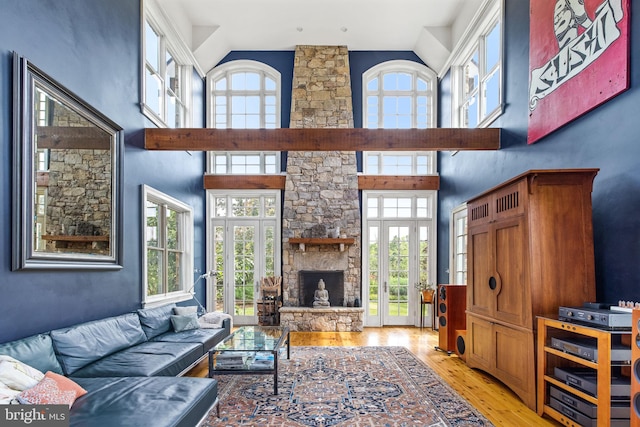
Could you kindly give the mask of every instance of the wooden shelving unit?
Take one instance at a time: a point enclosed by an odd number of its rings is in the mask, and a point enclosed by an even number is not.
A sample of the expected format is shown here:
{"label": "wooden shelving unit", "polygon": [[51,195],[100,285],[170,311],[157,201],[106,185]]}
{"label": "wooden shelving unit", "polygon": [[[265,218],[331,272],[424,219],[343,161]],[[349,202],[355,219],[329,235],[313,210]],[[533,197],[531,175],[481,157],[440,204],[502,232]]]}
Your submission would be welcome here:
{"label": "wooden shelving unit", "polygon": [[306,245],[340,245],[340,251],[343,252],[345,248],[345,246],[355,244],[355,238],[289,238],[289,243],[299,245],[300,250],[304,252],[306,249]]}
{"label": "wooden shelving unit", "polygon": [[[618,362],[612,361],[611,354],[612,344],[618,339],[625,335],[631,336],[631,331],[607,330],[588,326],[584,326],[551,318],[538,317],[538,399],[537,412],[541,417],[544,413],[568,427],[580,427],[580,424],[568,416],[550,406],[550,398],[549,386],[552,385],[556,388],[578,397],[589,403],[597,406],[597,427],[609,427],[611,423],[611,395],[612,371],[616,369],[625,369],[630,366],[630,361]],[[594,396],[568,384],[554,376],[554,367],[584,367],[593,369],[597,376],[597,394]],[[590,337],[597,340],[597,362],[592,361],[551,347],[551,337],[560,337],[579,338]]]}

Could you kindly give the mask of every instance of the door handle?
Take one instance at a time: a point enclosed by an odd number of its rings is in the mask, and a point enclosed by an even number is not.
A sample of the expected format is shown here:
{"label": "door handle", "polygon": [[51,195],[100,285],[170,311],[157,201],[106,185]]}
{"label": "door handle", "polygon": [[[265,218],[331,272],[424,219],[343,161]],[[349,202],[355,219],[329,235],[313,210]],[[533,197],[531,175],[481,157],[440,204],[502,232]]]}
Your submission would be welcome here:
{"label": "door handle", "polygon": [[384,285],[384,291],[386,294],[388,290],[387,289],[387,283],[385,280]]}

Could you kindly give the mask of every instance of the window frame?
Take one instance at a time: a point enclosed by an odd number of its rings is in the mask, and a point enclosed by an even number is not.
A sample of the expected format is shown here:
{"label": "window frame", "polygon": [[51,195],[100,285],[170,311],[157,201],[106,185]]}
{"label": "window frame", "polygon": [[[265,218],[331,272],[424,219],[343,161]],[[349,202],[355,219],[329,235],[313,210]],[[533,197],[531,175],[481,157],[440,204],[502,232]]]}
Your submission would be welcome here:
{"label": "window frame", "polygon": [[[193,209],[188,205],[166,194],[147,185],[142,185],[142,222],[143,262],[142,285],[143,307],[154,307],[173,302],[178,302],[192,299],[191,289],[193,285],[194,258],[194,236]],[[179,251],[181,255],[180,290],[152,295],[148,295],[148,253],[149,247],[147,243],[147,204],[148,200],[163,207],[163,209],[169,208],[179,213],[178,223],[179,231],[182,230],[182,236],[180,240],[182,247]],[[167,251],[176,252],[175,249],[168,249],[166,243],[166,224],[159,224],[158,228],[164,227],[164,259],[167,259]],[[160,218],[165,218],[161,213]]]}
{"label": "window frame", "polygon": [[[478,116],[476,128],[486,128],[504,113],[504,81],[503,77],[504,71],[504,0],[486,0],[471,21],[450,57],[447,66],[443,67],[440,77],[449,70],[451,70],[451,92],[452,96],[451,109],[451,127],[463,127],[464,120],[463,115],[463,108],[469,99],[466,95],[463,81],[464,77],[464,68],[477,49],[479,58],[478,71],[478,83],[477,94],[483,94],[487,77],[498,72],[498,106],[491,111],[483,111],[484,98],[478,97]],[[499,51],[499,58],[496,66],[489,70],[485,70],[486,50],[486,39],[496,24],[500,24]]]}
{"label": "window frame", "polygon": [[[257,173],[252,173],[249,175],[276,175],[281,173],[281,165],[280,161],[282,153],[274,151],[258,151],[254,152],[244,151],[225,152],[221,151],[209,151],[208,156],[207,173],[225,175],[246,175],[243,173],[234,173],[232,170],[234,165],[233,160],[234,156],[241,156],[255,155],[260,157],[259,167],[260,171]],[[222,157],[226,158],[226,172],[216,172],[216,157]],[[274,173],[266,172],[267,164],[264,157],[271,155],[275,156],[274,165]]]}
{"label": "window frame", "polygon": [[[260,97],[260,124],[259,128],[265,129],[265,112],[264,108],[265,104],[264,99],[267,96],[275,96],[276,100],[275,107],[275,119],[274,128],[279,128],[281,121],[281,73],[275,69],[261,62],[252,60],[234,60],[216,67],[207,73],[206,79],[208,91],[207,94],[207,128],[216,128],[216,124],[215,117],[216,113],[215,106],[215,99],[216,93],[225,94],[227,99],[226,118],[226,128],[230,130],[232,121],[232,112],[230,99],[234,92],[230,86],[231,78],[233,74],[248,72],[249,73],[256,73],[260,75],[260,89],[248,91],[237,91],[244,94],[249,93],[254,93]],[[215,82],[224,77],[227,78],[228,84],[226,89],[219,91],[215,90]],[[264,82],[267,77],[275,81],[275,88],[273,91],[265,89]]]}
{"label": "window frame", "polygon": [[[437,175],[436,166],[437,157],[435,151],[421,151],[417,152],[395,151],[365,151],[363,154],[363,175],[383,175],[410,176]],[[402,174],[397,172],[392,174],[383,173],[383,159],[386,157],[398,156],[399,155],[411,157],[411,173]],[[428,158],[429,165],[428,165],[426,174],[417,172],[417,158],[423,156]],[[370,170],[374,167],[369,162],[371,156],[377,156],[378,160],[377,171]]]}
{"label": "window frame", "polygon": [[[225,264],[233,257],[228,256],[226,252],[227,246],[222,247],[222,260],[220,261],[216,249],[216,241],[214,237],[216,228],[222,228],[225,236],[222,241],[226,243],[230,224],[246,222],[256,222],[260,224],[260,230],[264,230],[272,222],[274,227],[274,247],[273,262],[275,270],[274,275],[278,276],[282,274],[282,192],[278,190],[206,190],[206,216],[208,220],[207,243],[206,255],[207,259],[207,271],[215,271],[216,275],[211,285],[211,292],[207,292],[206,299],[206,305],[214,310],[222,311],[226,310],[225,304],[229,303],[226,293],[230,284],[234,283],[232,267]],[[233,199],[259,199],[259,215],[237,216],[230,213]],[[216,199],[225,199],[225,213],[220,215],[216,213]],[[264,201],[268,198],[274,198],[274,215],[268,215],[265,208],[269,205]],[[223,299],[218,300],[221,294]]]}
{"label": "window frame", "polygon": [[[393,60],[384,62],[373,67],[364,72],[362,76],[362,82],[363,128],[371,128],[369,121],[369,115],[367,109],[367,100],[369,96],[377,96],[379,100],[378,105],[378,124],[372,129],[380,129],[384,128],[384,115],[382,106],[385,95],[385,92],[382,86],[383,76],[390,73],[406,73],[412,75],[412,90],[405,93],[411,93],[413,113],[411,117],[411,128],[416,128],[416,106],[418,94],[423,93],[417,90],[415,83],[418,77],[428,82],[429,88],[426,92],[428,99],[426,128],[434,128],[437,124],[437,111],[438,87],[437,74],[427,66],[413,61],[403,60]],[[376,91],[370,91],[368,88],[368,82],[377,77],[380,85]],[[387,91],[386,93],[396,93],[393,91]]]}
{"label": "window frame", "polygon": [[[276,101],[275,110],[275,128],[280,128],[281,122],[281,73],[275,69],[261,62],[252,60],[234,60],[213,68],[206,76],[207,86],[207,128],[215,128],[215,99],[216,93],[225,94],[226,98],[226,124],[228,129],[232,116],[230,99],[234,93],[229,84],[233,74],[246,72],[257,73],[261,76],[260,90],[253,92],[260,96],[260,124],[263,129],[265,122],[264,96],[275,96]],[[215,156],[227,156],[227,170],[224,175],[232,174],[232,156],[237,155],[247,155],[256,154],[260,156],[260,173],[251,175],[277,175],[281,173],[281,152],[267,151],[239,151],[235,152],[207,151],[207,173],[215,174]],[[275,169],[273,174],[266,172],[265,154],[275,154]],[[222,91],[215,91],[215,82],[224,77],[228,80],[227,88]],[[275,89],[271,91],[266,91],[264,83],[267,77],[275,81]]]}
{"label": "window frame", "polygon": [[[466,261],[462,266],[458,266],[457,258],[459,254],[456,240],[459,236],[465,239],[465,243],[464,258],[467,259],[468,237],[468,219],[467,204],[463,203],[452,210],[450,218],[450,245],[449,249],[450,255],[449,283],[453,284],[466,284],[468,278],[467,273],[467,265]],[[465,230],[458,230],[458,220],[463,218],[467,219],[465,222]],[[458,270],[464,273],[465,280],[460,283],[457,279]]]}
{"label": "window frame", "polygon": [[[195,57],[170,20],[155,1],[144,0],[141,4],[141,87],[140,100],[141,112],[158,127],[165,128],[171,128],[175,127],[168,118],[168,111],[167,107],[170,96],[168,90],[176,95],[176,100],[184,107],[180,124],[175,128],[187,128],[192,126],[193,120],[192,114],[193,110],[193,73],[194,69],[202,76],[204,75],[199,68]],[[161,111],[160,115],[147,103],[147,75],[146,28],[147,23],[159,38],[159,45],[158,58],[165,58],[168,52],[176,63],[176,74],[180,83],[179,90],[175,91],[166,81],[166,67],[163,60],[159,60],[161,70],[154,70],[161,82],[160,90],[162,94],[160,107]]]}

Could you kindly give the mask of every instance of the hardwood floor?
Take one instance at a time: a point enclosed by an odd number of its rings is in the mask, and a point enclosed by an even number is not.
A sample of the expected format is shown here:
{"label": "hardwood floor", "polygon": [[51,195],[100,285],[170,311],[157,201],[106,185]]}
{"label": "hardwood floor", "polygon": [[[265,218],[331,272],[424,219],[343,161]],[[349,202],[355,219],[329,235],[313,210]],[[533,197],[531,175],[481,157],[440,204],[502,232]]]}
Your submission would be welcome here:
{"label": "hardwood floor", "polygon": [[[361,332],[291,332],[291,346],[403,346],[407,348],[435,371],[454,389],[475,407],[497,427],[521,427],[525,426],[556,427],[562,425],[549,418],[542,418],[525,406],[517,396],[497,380],[481,371],[471,369],[454,354],[448,356],[446,352],[434,350],[438,343],[438,334],[429,328],[399,327],[368,328]],[[187,375],[196,376],[207,376],[207,363],[205,360]]]}

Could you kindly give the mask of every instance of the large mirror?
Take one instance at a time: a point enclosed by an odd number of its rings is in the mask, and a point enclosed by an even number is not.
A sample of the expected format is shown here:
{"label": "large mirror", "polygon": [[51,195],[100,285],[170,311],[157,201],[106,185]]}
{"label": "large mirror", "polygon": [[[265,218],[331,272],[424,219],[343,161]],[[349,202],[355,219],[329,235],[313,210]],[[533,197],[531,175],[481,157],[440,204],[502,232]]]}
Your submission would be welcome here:
{"label": "large mirror", "polygon": [[14,123],[13,262],[13,269],[121,269],[121,194],[120,190],[122,129],[44,73],[24,58],[14,53]]}

